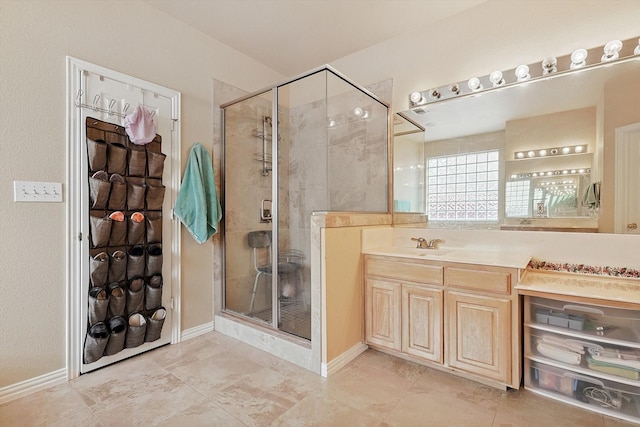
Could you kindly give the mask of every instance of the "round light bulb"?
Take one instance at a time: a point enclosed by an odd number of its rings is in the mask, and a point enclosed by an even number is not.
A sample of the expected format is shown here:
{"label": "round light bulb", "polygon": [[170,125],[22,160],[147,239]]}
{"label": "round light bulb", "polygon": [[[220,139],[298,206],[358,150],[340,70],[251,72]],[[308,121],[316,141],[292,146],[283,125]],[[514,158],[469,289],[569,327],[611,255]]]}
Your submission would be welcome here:
{"label": "round light bulb", "polygon": [[579,173],[583,173],[586,171],[583,169],[579,169],[578,171]]}
{"label": "round light bulb", "polygon": [[530,79],[529,68],[527,65],[519,65],[515,70],[515,75],[517,79],[517,81],[524,81]]}
{"label": "round light bulb", "polygon": [[505,84],[505,80],[503,78],[503,73],[500,71],[495,71],[491,73],[489,78],[493,85],[493,87],[501,86]]}
{"label": "round light bulb", "polygon": [[535,152],[533,151],[529,151],[527,154],[527,156],[531,158],[534,157],[535,157]]}
{"label": "round light bulb", "polygon": [[523,152],[520,152],[516,153],[516,158],[521,159],[525,157],[523,156],[525,156]]}
{"label": "round light bulb", "polygon": [[610,61],[618,59],[620,50],[622,49],[622,42],[619,40],[612,40],[605,45],[604,49],[604,53],[601,59],[603,62]]}
{"label": "round light bulb", "polygon": [[423,98],[420,92],[412,92],[410,95],[410,99],[412,103],[416,104],[421,102],[423,99]]}
{"label": "round light bulb", "polygon": [[562,153],[565,154],[569,154],[571,150],[570,149],[569,147],[565,147],[562,149]]}
{"label": "round light bulb", "polygon": [[576,49],[571,55],[571,62],[570,69],[575,69],[583,67],[586,65],[586,59],[588,55],[588,53],[586,49]]}
{"label": "round light bulb", "polygon": [[469,89],[470,89],[475,92],[480,90],[484,88],[483,87],[481,83],[479,78],[475,77],[469,79],[468,84]]}
{"label": "round light bulb", "polygon": [[354,115],[357,117],[362,117],[364,113],[364,110],[360,107],[356,107],[353,111]]}
{"label": "round light bulb", "polygon": [[543,149],[539,151],[539,155],[542,156],[546,156],[547,154],[547,150]]}
{"label": "round light bulb", "polygon": [[550,154],[555,155],[559,154],[558,153],[558,149],[556,148],[554,148],[550,150]]}
{"label": "round light bulb", "polygon": [[576,146],[574,150],[577,153],[581,153],[583,151],[583,147],[581,146]]}
{"label": "round light bulb", "polygon": [[549,176],[553,175],[553,172],[549,171],[548,173],[547,171],[547,176]]}
{"label": "round light bulb", "polygon": [[577,171],[574,169],[572,169],[571,172],[573,174],[575,174]]}

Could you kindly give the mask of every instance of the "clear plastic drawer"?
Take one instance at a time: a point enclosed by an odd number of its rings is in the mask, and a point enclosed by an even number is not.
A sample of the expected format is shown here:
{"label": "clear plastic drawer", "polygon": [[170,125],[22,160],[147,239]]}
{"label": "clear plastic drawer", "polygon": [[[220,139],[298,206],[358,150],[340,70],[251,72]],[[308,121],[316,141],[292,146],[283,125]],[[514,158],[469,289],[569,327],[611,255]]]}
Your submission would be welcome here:
{"label": "clear plastic drawer", "polygon": [[640,389],[636,387],[572,372],[527,359],[525,365],[527,380],[526,385],[530,389],[566,402],[592,410],[636,422],[640,421]]}

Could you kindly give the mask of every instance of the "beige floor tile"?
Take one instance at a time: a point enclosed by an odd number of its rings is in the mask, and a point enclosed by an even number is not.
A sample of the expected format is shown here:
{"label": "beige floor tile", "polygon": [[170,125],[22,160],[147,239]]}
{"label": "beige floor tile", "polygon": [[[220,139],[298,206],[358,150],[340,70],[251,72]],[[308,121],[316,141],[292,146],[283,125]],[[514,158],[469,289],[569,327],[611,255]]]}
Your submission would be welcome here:
{"label": "beige floor tile", "polygon": [[624,420],[607,416],[605,416],[604,419],[604,426],[607,427],[627,427],[638,426],[638,423],[634,423],[628,422]]}
{"label": "beige floor tile", "polygon": [[0,426],[30,427],[43,426],[58,426],[62,427],[73,426],[93,426],[97,427],[101,425],[93,415],[91,410],[85,405],[81,396],[67,384],[50,388],[0,406]]}
{"label": "beige floor tile", "polygon": [[604,427],[604,422],[602,415],[566,404],[552,399],[537,395],[527,390],[522,390],[508,392],[500,402],[494,423],[494,427],[524,427],[559,426]]}
{"label": "beige floor tile", "polygon": [[376,351],[370,349],[358,356],[349,366],[356,369],[365,369],[376,368],[381,369],[387,372],[392,372],[393,374],[411,381],[415,381],[427,368],[424,366]]}
{"label": "beige floor tile", "polygon": [[210,399],[223,409],[247,425],[253,427],[259,427],[266,426],[278,417],[294,406],[294,402],[273,391],[242,382],[237,382],[219,391]]}
{"label": "beige floor tile", "polygon": [[338,427],[342,426],[357,427],[379,426],[380,420],[372,415],[354,408],[330,397],[324,396],[308,396],[274,421],[269,427]]}
{"label": "beige floor tile", "polygon": [[212,402],[205,401],[188,408],[158,424],[157,427],[174,427],[178,426],[185,427],[209,427],[213,426],[236,427],[245,427],[247,426]]}
{"label": "beige floor tile", "polygon": [[230,338],[220,335],[210,335],[215,338],[211,338],[209,333],[183,342],[178,345],[167,345],[156,349],[149,353],[150,358],[161,366],[167,368],[185,365],[190,363],[233,351],[238,342]]}

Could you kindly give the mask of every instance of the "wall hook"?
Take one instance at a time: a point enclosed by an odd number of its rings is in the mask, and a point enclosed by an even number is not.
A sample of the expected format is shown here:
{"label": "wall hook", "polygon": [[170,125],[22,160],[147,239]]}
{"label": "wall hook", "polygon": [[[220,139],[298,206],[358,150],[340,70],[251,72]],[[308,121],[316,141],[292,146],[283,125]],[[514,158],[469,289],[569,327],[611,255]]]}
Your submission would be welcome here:
{"label": "wall hook", "polygon": [[96,94],[93,101],[93,107],[92,107],[94,111],[97,111],[98,109],[98,103],[101,97],[99,94]]}
{"label": "wall hook", "polygon": [[125,103],[122,114],[123,116],[126,115],[127,112],[130,106],[130,104],[129,103]]}
{"label": "wall hook", "polygon": [[81,89],[79,89],[77,95],[75,105],[77,106],[81,105],[82,98],[83,92]]}
{"label": "wall hook", "polygon": [[113,116],[114,114],[113,108],[115,105],[117,100],[113,99],[109,102],[108,109],[108,116]]}

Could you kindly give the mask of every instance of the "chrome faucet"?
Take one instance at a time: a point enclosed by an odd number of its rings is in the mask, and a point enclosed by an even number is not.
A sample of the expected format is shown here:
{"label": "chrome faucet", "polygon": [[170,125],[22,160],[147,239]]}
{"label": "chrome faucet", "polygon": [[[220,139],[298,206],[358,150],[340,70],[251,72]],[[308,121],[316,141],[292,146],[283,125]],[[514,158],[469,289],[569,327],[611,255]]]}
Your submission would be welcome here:
{"label": "chrome faucet", "polygon": [[437,249],[437,243],[442,241],[439,239],[432,239],[428,241],[421,237],[419,238],[411,238],[412,241],[417,241],[417,245],[416,247],[420,249]]}

